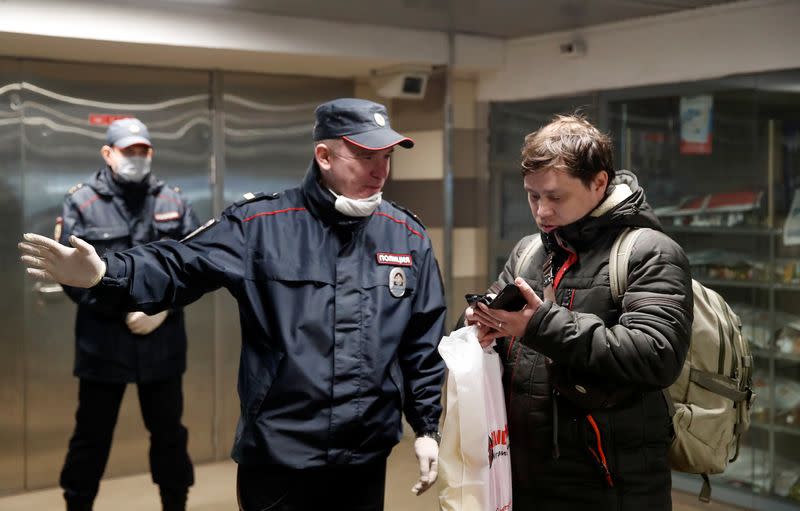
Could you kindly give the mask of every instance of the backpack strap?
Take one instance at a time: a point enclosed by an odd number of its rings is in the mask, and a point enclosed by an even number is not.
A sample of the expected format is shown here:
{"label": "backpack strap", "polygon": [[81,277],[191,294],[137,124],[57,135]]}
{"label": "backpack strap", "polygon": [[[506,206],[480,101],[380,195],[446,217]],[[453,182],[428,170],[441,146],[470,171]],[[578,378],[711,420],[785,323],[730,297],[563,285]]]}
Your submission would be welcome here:
{"label": "backpack strap", "polygon": [[539,250],[543,245],[540,235],[533,235],[531,242],[523,250],[517,260],[514,269],[514,278],[519,277],[522,270],[529,264],[537,250]]}
{"label": "backpack strap", "polygon": [[[540,236],[534,236],[529,245],[525,247],[516,261],[514,277],[520,276],[520,272],[529,264],[535,253],[544,245]],[[543,266],[543,273],[544,277],[543,288],[543,293],[544,299],[555,303],[555,295],[551,276],[552,264],[552,253],[546,259]]]}
{"label": "backpack strap", "polygon": [[703,478],[703,484],[701,489],[698,495],[698,499],[705,503],[709,503],[711,499],[711,487],[709,478],[707,474],[704,473],[699,475]]}
{"label": "backpack strap", "polygon": [[612,298],[617,306],[619,306],[628,284],[628,265],[631,253],[637,239],[644,230],[629,227],[622,230],[615,240],[609,254],[609,276]]}
{"label": "backpack strap", "polygon": [[739,384],[737,380],[715,373],[700,370],[695,368],[691,368],[689,377],[690,381],[711,392],[726,398],[736,403],[747,404],[751,398],[751,392],[739,390]]}

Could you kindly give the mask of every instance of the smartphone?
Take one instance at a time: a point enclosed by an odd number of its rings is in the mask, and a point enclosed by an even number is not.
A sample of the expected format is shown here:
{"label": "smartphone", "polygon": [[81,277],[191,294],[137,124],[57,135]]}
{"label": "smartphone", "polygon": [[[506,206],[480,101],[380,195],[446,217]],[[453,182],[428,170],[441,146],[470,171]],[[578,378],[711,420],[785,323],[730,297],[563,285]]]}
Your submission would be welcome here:
{"label": "smartphone", "polygon": [[490,304],[492,299],[488,296],[484,294],[466,294],[465,298],[467,302],[470,307],[476,307],[479,302],[488,305]]}
{"label": "smartphone", "polygon": [[523,296],[516,284],[511,283],[501,290],[501,291],[488,306],[493,309],[500,309],[508,311],[519,311],[527,304],[527,300]]}

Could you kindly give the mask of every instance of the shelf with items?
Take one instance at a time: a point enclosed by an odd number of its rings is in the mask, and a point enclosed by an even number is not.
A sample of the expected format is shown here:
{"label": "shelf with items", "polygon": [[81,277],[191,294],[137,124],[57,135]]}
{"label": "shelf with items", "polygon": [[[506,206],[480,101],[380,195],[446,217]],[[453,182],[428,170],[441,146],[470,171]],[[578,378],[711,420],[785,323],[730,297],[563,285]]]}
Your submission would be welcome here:
{"label": "shelf with items", "polygon": [[800,362],[800,320],[791,320],[782,323],[774,341],[775,346],[774,353],[776,357],[785,360]]}
{"label": "shelf with items", "polygon": [[767,289],[772,289],[784,291],[791,291],[793,292],[800,291],[800,285],[792,284],[778,284],[761,281],[740,280],[732,279],[719,279],[701,278],[694,277],[700,282],[708,287],[713,288],[717,286],[724,287],[737,287],[744,288]]}
{"label": "shelf with items", "polygon": [[[765,446],[746,446],[741,449],[737,460],[729,465],[724,473],[716,476],[712,476],[712,486],[715,480],[722,480],[733,486],[741,488],[748,488],[756,493],[763,494],[772,494],[784,499],[791,510],[800,500],[800,469],[793,459],[785,453],[776,453],[774,460],[771,464],[769,449]],[[788,509],[784,507],[776,507],[773,502],[765,507],[755,507],[759,509]],[[771,435],[772,431],[765,433]]]}
{"label": "shelf with items", "polygon": [[794,354],[789,354],[758,348],[751,346],[751,350],[753,355],[757,360],[761,359],[765,360],[773,358],[779,360],[797,363],[800,363],[800,355]]}
{"label": "shelf with items", "polygon": [[800,426],[789,426],[777,424],[773,424],[753,421],[750,427],[757,430],[771,431],[783,433],[800,436]]}
{"label": "shelf with items", "polygon": [[769,237],[778,235],[783,231],[775,228],[769,228],[765,226],[733,226],[729,227],[723,226],[695,226],[675,225],[663,224],[664,231],[669,234],[710,234],[714,235],[719,234],[729,235]]}
{"label": "shelf with items", "polygon": [[751,425],[757,429],[763,429],[771,431],[791,434],[800,436],[800,383],[797,379],[788,377],[784,374],[777,374],[770,378],[769,371],[763,370],[756,370],[753,376],[753,390],[757,397],[752,406],[751,413]]}
{"label": "shelf with items", "polygon": [[742,334],[751,346],[754,356],[768,358],[774,357],[783,359],[800,361],[800,316],[777,310],[773,311],[774,316],[766,309],[742,303],[734,302],[730,304],[742,322]]}
{"label": "shelf with items", "polygon": [[[730,287],[752,289],[763,289],[767,290],[775,288],[773,283],[765,282],[744,280],[726,279],[718,279],[698,277],[693,277],[707,287],[714,289],[718,287]],[[799,286],[796,290],[800,290]]]}
{"label": "shelf with items", "polygon": [[[692,195],[684,197],[674,204],[655,208],[654,212],[660,219],[665,228],[692,229],[717,229],[713,232],[719,232],[724,229],[739,229],[760,232],[765,219],[764,215],[766,198],[762,190],[745,189],[736,191],[716,192],[699,195]],[[769,233],[770,229],[764,231]]]}
{"label": "shelf with items", "polygon": [[782,291],[800,291],[800,260],[785,258],[768,260],[761,257],[753,257],[737,252],[719,249],[686,251],[693,277],[709,286],[741,287],[761,289],[772,289]]}

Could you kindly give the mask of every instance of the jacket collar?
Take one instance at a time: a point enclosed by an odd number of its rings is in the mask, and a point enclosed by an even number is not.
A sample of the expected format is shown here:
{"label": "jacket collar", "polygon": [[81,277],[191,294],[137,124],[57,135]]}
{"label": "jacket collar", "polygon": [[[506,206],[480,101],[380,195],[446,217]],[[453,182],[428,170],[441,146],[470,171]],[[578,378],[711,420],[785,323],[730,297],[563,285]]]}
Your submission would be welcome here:
{"label": "jacket collar", "polygon": [[315,159],[313,157],[301,187],[307,208],[311,214],[334,228],[352,230],[365,223],[371,216],[360,218],[351,217],[344,215],[335,209],[335,197],[321,185],[321,171]]}
{"label": "jacket collar", "polygon": [[[120,196],[125,195],[125,187],[113,179],[112,172],[108,165],[97,171],[89,180],[87,184],[99,195],[107,197]],[[146,182],[142,184],[142,188],[146,187],[148,194],[158,194],[164,186],[164,182],[154,177],[152,173],[146,177]]]}
{"label": "jacket collar", "polygon": [[543,240],[548,247],[554,247],[556,243],[556,236],[562,246],[572,251],[584,249],[593,245],[602,237],[607,236],[610,231],[614,235],[625,227],[645,227],[658,230],[662,230],[661,224],[646,201],[644,190],[640,187],[634,174],[626,170],[618,170],[614,181],[608,188],[604,198],[597,207],[584,217],[571,224],[559,228],[552,233],[543,235]]}
{"label": "jacket collar", "polygon": [[589,213],[589,217],[599,217],[611,210],[633,194],[633,192],[627,184],[621,183],[622,184],[612,185],[609,188],[610,193],[606,194],[605,199],[601,202],[599,206]]}

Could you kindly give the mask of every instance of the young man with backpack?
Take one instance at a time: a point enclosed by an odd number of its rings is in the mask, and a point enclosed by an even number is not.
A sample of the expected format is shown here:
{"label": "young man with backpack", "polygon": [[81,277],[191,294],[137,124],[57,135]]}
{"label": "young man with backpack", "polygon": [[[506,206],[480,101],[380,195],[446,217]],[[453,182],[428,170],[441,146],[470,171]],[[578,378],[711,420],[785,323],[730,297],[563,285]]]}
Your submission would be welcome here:
{"label": "young man with backpack", "polygon": [[[680,376],[692,337],[693,295],[688,262],[682,249],[664,233],[632,173],[613,169],[611,140],[580,116],[558,116],[549,124],[526,137],[522,152],[523,179],[530,207],[540,232],[522,239],[512,251],[502,273],[489,290],[494,294],[513,281],[526,297],[527,305],[518,313],[492,309],[481,303],[465,312],[466,322],[479,324],[482,345],[499,339],[498,350],[505,362],[504,383],[507,401],[515,509],[543,511],[566,509],[621,510],[671,510],[671,477],[668,453],[672,437],[670,405],[663,391]],[[609,281],[609,256],[619,234],[630,227],[640,231],[628,255],[627,282],[618,306]]]}

